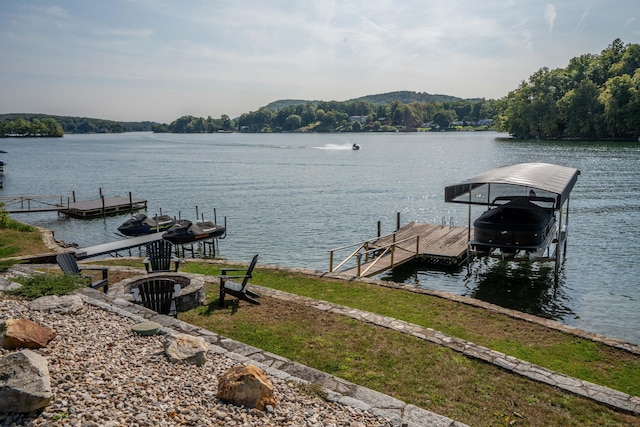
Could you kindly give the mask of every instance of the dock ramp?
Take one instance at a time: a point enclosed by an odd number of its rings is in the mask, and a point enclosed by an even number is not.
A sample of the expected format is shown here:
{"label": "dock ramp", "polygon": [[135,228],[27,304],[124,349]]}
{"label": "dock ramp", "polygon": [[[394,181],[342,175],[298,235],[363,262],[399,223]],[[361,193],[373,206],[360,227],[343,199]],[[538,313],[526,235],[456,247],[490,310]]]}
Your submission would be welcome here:
{"label": "dock ramp", "polygon": [[[467,258],[469,227],[458,227],[412,222],[400,228],[393,233],[360,243],[336,249],[330,250],[330,272],[336,272],[353,277],[371,277],[398,266],[414,260],[442,266],[458,266]],[[336,252],[356,247],[341,263],[334,268],[333,263]]]}

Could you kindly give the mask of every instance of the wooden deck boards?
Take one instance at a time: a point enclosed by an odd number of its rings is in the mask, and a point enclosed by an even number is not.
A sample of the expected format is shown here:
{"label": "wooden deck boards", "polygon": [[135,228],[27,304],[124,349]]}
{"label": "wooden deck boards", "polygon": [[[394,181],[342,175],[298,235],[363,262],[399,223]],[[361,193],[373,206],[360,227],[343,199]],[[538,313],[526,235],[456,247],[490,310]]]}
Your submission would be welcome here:
{"label": "wooden deck boards", "polygon": [[[401,227],[394,233],[381,237],[374,241],[369,243],[369,250],[382,249],[390,245],[395,241],[396,245],[393,257],[393,265],[391,265],[391,254],[386,254],[381,257],[374,258],[362,263],[359,274],[357,266],[339,272],[346,275],[370,277],[381,273],[393,267],[401,265],[414,259],[419,259],[429,263],[444,265],[459,265],[466,257],[469,236],[467,227],[454,227],[414,222]],[[417,239],[419,244],[415,244]]]}
{"label": "wooden deck boards", "polygon": [[101,255],[110,254],[116,254],[120,251],[142,246],[154,241],[162,240],[162,232],[161,232],[135,237],[114,242],[78,249],[75,254],[77,259],[84,259]]}
{"label": "wooden deck boards", "polygon": [[60,212],[76,218],[87,218],[105,215],[109,215],[132,211],[146,208],[146,200],[135,199],[127,197],[105,197],[101,199],[90,200],[71,203],[66,207],[60,209]]}
{"label": "wooden deck boards", "polygon": [[114,197],[103,197],[99,199],[90,200],[67,203],[63,203],[62,196],[18,196],[14,197],[1,197],[0,201],[3,202],[8,213],[57,212],[76,218],[92,218],[107,215],[111,215],[129,212],[146,208],[147,204],[146,200],[118,196]]}

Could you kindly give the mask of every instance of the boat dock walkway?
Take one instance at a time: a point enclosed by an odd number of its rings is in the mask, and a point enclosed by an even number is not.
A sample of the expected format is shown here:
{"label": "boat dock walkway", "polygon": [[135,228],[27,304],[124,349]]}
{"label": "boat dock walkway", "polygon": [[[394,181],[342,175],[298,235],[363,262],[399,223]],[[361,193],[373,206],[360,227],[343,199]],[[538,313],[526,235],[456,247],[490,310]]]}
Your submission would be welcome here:
{"label": "boat dock walkway", "polygon": [[[336,272],[353,277],[371,277],[413,260],[419,260],[426,263],[444,266],[457,266],[466,260],[469,240],[469,228],[413,222],[398,229],[393,233],[368,241],[330,251],[330,272]],[[333,268],[333,258],[336,251],[348,248],[358,246],[351,254],[335,268]],[[355,259],[356,265],[339,271],[341,267],[345,266],[349,261]]]}
{"label": "boat dock walkway", "polygon": [[146,200],[132,198],[130,192],[128,197],[117,196],[115,197],[105,197],[101,194],[99,199],[80,201],[75,201],[75,193],[73,197],[73,202],[69,201],[63,202],[63,196],[28,196],[0,197],[0,201],[4,204],[6,211],[11,214],[15,214],[39,212],[55,212],[75,218],[84,219],[93,218],[108,215],[113,215],[130,212],[137,210],[146,209],[147,205]]}
{"label": "boat dock walkway", "polygon": [[129,238],[115,242],[107,243],[79,249],[75,252],[76,258],[79,260],[97,256],[109,254],[112,255],[117,256],[118,252],[145,245],[151,242],[161,240],[163,232],[159,232],[137,237]]}

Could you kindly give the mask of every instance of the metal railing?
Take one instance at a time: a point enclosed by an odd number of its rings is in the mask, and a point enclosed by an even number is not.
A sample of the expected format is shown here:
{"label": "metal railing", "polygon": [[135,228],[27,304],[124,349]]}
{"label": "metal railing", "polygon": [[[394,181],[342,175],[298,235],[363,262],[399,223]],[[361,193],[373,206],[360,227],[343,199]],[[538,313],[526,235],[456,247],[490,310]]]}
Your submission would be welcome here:
{"label": "metal railing", "polygon": [[[409,250],[398,245],[414,239],[416,240],[415,251],[415,255],[419,255],[419,235],[411,236],[396,242],[396,233],[392,233],[392,242],[386,245],[378,246],[373,249],[369,249],[369,245],[374,241],[366,241],[333,249],[329,251],[330,257],[329,268],[329,272],[333,273],[338,270],[354,257],[357,257],[357,278],[365,275],[384,257],[390,253],[390,264],[389,268],[395,267],[395,250]],[[357,248],[353,251],[340,263],[333,269],[334,252],[357,246]],[[364,254],[366,264],[370,257],[376,259],[362,271],[362,258]]]}
{"label": "metal railing", "polygon": [[19,211],[27,212],[32,211],[32,202],[34,205],[33,210],[55,210],[64,207],[63,196],[61,195],[54,195],[52,196],[4,196],[0,197],[0,201],[8,212]]}

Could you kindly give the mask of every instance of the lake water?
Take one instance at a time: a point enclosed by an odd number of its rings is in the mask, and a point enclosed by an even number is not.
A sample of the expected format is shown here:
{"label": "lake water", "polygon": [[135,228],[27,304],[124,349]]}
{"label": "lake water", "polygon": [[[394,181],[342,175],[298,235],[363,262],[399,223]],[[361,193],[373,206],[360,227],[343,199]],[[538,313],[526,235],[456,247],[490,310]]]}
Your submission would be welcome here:
{"label": "lake water", "polygon": [[[68,135],[60,139],[4,139],[0,145],[5,163],[3,196],[63,195],[66,199],[74,190],[78,200],[97,199],[100,187],[106,197],[127,196],[148,200],[148,215],[160,213],[195,220],[197,212],[212,221],[215,209],[220,224],[226,216],[229,236],[220,242],[220,256],[237,261],[248,261],[254,253],[260,253],[260,263],[328,271],[328,250],[375,237],[379,220],[384,234],[394,231],[398,211],[403,225],[411,221],[467,225],[467,206],[444,203],[444,187],[496,167],[523,162],[550,162],[582,170],[570,201],[568,250],[558,285],[554,286],[549,264],[512,266],[482,259],[458,270],[441,270],[412,265],[385,274],[381,277],[477,298],[565,322],[579,328],[640,344],[640,268],[638,262],[640,247],[640,144],[600,142],[515,142],[493,132],[458,133],[360,134],[220,134],[192,135],[133,133],[114,135]],[[89,220],[59,219],[55,213],[13,215],[16,219],[54,230],[56,238],[84,247],[121,239],[115,232],[127,215]],[[363,147],[357,152],[349,149],[354,142]],[[481,214],[473,208],[472,218]]]}

